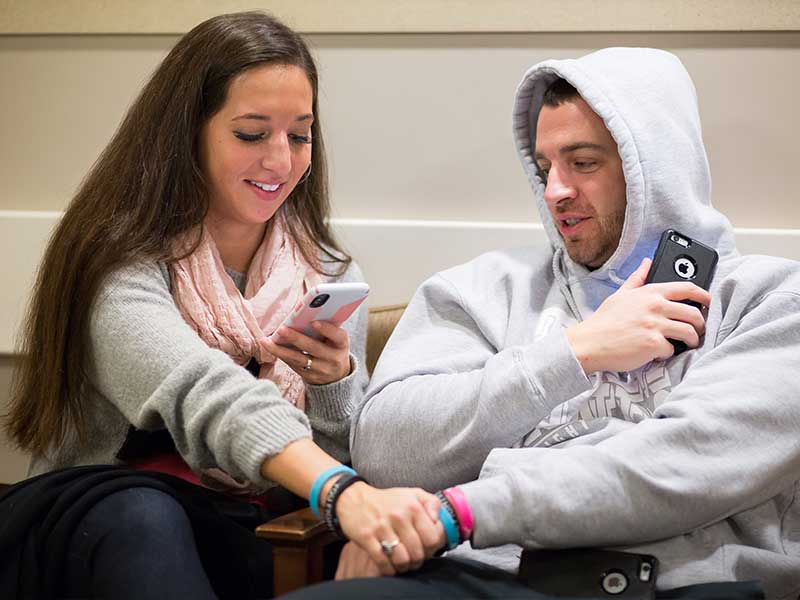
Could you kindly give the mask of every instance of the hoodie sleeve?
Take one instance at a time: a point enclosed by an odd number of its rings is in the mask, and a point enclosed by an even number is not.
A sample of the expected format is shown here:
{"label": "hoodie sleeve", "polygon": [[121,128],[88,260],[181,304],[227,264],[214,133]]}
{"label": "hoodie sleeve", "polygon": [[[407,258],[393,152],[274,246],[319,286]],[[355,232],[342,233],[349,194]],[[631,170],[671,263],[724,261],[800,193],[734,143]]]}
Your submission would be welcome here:
{"label": "hoodie sleeve", "polygon": [[623,545],[643,543],[687,533],[764,502],[792,484],[800,472],[800,406],[797,381],[800,365],[800,295],[774,291],[740,319],[730,334],[713,349],[698,359],[654,416],[594,446],[576,446],[560,449],[495,449],[489,456],[478,480],[462,486],[475,517],[473,545],[479,548],[514,542],[530,548]]}
{"label": "hoodie sleeve", "polygon": [[[509,446],[517,442],[557,405],[588,389],[590,384],[570,348],[561,328],[531,346],[514,346],[498,351],[483,332],[492,324],[475,316],[451,281],[441,274],[425,282],[414,296],[382,354],[364,401],[355,415],[351,444],[354,467],[372,483],[379,486],[412,485],[434,490],[476,478],[485,459],[493,448]],[[489,312],[499,323],[507,318],[508,307],[496,306]]]}

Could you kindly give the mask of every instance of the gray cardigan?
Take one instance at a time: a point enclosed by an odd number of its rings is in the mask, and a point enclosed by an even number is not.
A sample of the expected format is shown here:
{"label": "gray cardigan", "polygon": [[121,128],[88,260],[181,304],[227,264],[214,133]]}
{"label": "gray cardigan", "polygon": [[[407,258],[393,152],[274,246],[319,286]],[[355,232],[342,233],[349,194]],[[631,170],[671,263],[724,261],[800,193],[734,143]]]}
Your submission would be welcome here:
{"label": "gray cardigan", "polygon": [[[87,362],[90,386],[83,392],[90,445],[79,447],[74,431],[69,431],[65,443],[33,458],[28,472],[32,475],[70,466],[97,464],[119,464],[117,454],[125,441],[130,427],[150,431],[168,429],[180,454],[194,471],[218,467],[237,479],[265,488],[270,484],[259,475],[263,461],[297,439],[310,438],[339,461],[349,461],[348,439],[351,411],[361,400],[368,379],[364,365],[368,313],[364,304],[344,326],[350,335],[352,374],[330,385],[308,385],[305,414],[283,399],[272,381],[255,379],[245,368],[234,363],[225,353],[207,346],[182,318],[171,296],[168,270],[164,264],[149,263],[128,267],[112,274],[100,292],[90,315],[90,351]],[[336,281],[363,281],[359,267],[354,264]]]}

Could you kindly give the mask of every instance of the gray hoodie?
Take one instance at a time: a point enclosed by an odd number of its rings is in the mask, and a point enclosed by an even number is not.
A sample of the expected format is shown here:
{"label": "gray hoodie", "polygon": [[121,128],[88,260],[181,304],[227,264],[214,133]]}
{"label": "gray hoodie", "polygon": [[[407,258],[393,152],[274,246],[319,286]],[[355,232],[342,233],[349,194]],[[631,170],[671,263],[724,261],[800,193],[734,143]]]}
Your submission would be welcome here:
{"label": "gray hoodie", "polygon": [[[350,434],[355,468],[377,485],[418,485],[433,490],[461,483],[476,520],[473,540],[456,551],[510,569],[516,568],[521,548],[612,547],[655,554],[660,560],[659,589],[711,581],[761,579],[770,598],[796,598],[800,592],[800,393],[800,264],[783,259],[738,255],[729,221],[710,205],[710,181],[693,84],[676,56],[657,50],[616,48],[597,52],[576,60],[544,61],[529,70],[518,88],[513,117],[517,150],[534,193],[551,244],[550,248],[492,252],[436,275],[420,286],[384,352]],[[655,248],[661,232],[669,226],[718,249],[720,256],[705,335],[699,348],[630,372],[585,375],[566,340],[565,328],[588,317]],[[534,163],[535,127],[544,90],[558,75],[568,80],[602,119],[618,144],[627,186],[626,221],[618,249],[602,267],[591,272],[569,259],[543,200],[544,186]]]}

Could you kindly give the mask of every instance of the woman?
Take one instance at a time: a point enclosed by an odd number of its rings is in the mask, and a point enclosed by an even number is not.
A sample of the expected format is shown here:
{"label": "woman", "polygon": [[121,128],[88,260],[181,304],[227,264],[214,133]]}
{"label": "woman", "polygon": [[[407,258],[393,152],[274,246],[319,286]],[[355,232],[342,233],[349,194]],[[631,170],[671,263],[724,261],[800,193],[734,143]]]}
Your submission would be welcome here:
{"label": "woman", "polygon": [[[209,534],[207,512],[247,513],[274,482],[326,509],[328,523],[364,548],[388,574],[415,566],[432,553],[441,530],[438,499],[420,490],[375,490],[345,471],[350,410],[364,392],[364,313],[346,329],[319,322],[320,342],[279,325],[301,295],[319,281],[359,281],[359,269],[335,242],[329,230],[326,167],[317,104],[317,72],[301,37],[264,13],[243,13],[213,17],[185,35],[159,66],[72,201],[51,240],[40,269],[20,354],[24,357],[16,376],[8,430],[20,446],[33,454],[32,474],[58,472],[6,495],[5,505],[28,509],[45,495],[81,498],[86,505],[71,534],[60,532],[65,560],[55,568],[45,563],[46,585],[34,576],[19,585],[43,585],[55,593],[85,596],[206,598],[221,594],[268,594],[271,588],[263,543],[240,531],[243,520],[216,516]],[[230,556],[254,563],[243,575],[248,583],[231,589]],[[135,470],[88,467],[59,472],[68,466],[122,464]],[[82,482],[77,491],[60,488],[65,478]],[[220,538],[236,539],[219,551]]]}

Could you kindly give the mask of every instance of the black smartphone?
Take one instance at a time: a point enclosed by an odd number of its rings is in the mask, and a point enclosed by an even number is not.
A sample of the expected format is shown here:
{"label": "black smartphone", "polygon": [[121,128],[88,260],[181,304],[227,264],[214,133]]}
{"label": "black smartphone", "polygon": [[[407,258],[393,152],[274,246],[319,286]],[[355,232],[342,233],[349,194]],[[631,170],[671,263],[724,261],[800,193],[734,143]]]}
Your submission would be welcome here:
{"label": "black smartphone", "polygon": [[[718,259],[718,253],[712,248],[673,229],[667,229],[662,234],[647,278],[645,283],[653,283],[689,281],[702,288],[708,290],[714,275]],[[686,350],[686,345],[682,341],[674,340],[669,340],[673,346],[677,355]],[[685,300],[684,303],[701,308],[696,302]]]}
{"label": "black smartphone", "polygon": [[585,598],[595,600],[601,598],[617,598],[635,600],[650,600],[654,597],[658,562],[654,556],[615,551],[586,549],[566,549],[562,550],[525,550],[521,557],[518,578],[529,587],[549,598],[565,596],[571,599]]}

